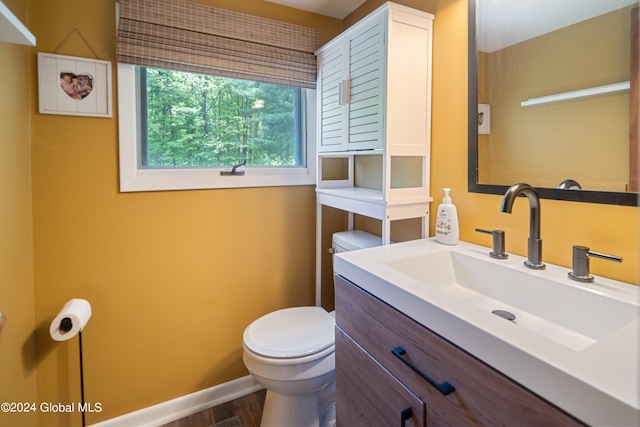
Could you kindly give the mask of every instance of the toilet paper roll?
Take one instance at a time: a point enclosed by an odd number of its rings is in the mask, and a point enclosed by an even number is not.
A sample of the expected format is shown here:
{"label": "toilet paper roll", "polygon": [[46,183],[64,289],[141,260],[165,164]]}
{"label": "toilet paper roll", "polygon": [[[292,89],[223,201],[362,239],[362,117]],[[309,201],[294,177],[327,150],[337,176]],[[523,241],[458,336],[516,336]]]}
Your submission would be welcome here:
{"label": "toilet paper roll", "polygon": [[64,306],[52,322],[50,328],[50,335],[53,340],[60,341],[65,341],[71,339],[81,331],[86,325],[92,313],[90,303],[83,299],[70,299]]}

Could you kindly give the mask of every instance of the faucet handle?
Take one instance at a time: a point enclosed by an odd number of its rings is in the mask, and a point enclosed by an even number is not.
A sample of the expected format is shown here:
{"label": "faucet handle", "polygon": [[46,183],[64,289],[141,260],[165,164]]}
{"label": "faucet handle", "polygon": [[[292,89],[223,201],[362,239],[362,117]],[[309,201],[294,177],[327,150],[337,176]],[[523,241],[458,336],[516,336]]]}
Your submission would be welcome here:
{"label": "faucet handle", "polygon": [[505,253],[505,232],[502,230],[489,230],[477,228],[474,230],[481,233],[493,235],[493,250],[489,253],[490,257],[498,259],[507,259],[509,255]]}
{"label": "faucet handle", "polygon": [[617,256],[600,253],[592,251],[587,247],[576,245],[573,248],[573,265],[572,271],[568,273],[568,277],[573,280],[581,282],[593,282],[594,278],[589,271],[589,258],[592,257],[603,259],[616,262],[622,262],[622,258]]}

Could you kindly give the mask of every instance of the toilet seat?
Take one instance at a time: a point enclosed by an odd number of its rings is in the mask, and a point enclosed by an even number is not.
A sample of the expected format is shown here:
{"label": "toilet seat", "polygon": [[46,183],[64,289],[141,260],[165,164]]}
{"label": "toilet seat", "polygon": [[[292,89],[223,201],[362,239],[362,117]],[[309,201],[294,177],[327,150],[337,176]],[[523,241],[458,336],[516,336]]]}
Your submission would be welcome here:
{"label": "toilet seat", "polygon": [[335,344],[335,318],[320,307],[310,306],[288,308],[269,313],[250,324],[245,330],[243,336],[243,341],[247,349],[254,353],[265,357],[281,359],[298,358],[312,355],[324,351]]}

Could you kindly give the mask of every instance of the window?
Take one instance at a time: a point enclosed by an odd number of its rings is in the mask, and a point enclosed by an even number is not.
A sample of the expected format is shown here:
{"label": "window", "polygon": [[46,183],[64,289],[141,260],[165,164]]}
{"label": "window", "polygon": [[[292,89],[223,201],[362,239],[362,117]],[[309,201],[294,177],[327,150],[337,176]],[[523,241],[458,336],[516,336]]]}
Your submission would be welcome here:
{"label": "window", "polygon": [[213,167],[227,166],[243,162],[250,166],[268,167],[305,166],[303,135],[296,119],[304,112],[303,89],[288,86],[156,68],[136,67],[137,87],[141,101],[138,105],[141,131],[139,140],[141,157],[139,166],[146,168]]}
{"label": "window", "polygon": [[[315,87],[317,63],[314,53],[319,47],[319,33],[316,29],[223,9],[185,0],[119,0],[116,51],[118,66],[118,100],[121,191],[139,191],[293,185],[310,185],[315,183]],[[245,175],[221,175],[221,171],[246,159]],[[221,103],[211,103],[222,95]]]}
{"label": "window", "polygon": [[[120,191],[141,191],[293,185],[310,185],[315,183],[315,125],[315,90],[179,71],[118,64],[118,87],[120,142]],[[247,165],[240,168],[246,173],[241,176],[224,176],[219,173],[245,160]]]}
{"label": "window", "polygon": [[[315,99],[316,61],[314,53],[319,48],[319,30],[183,0],[118,0],[116,55],[118,64],[118,100],[121,191],[142,191],[184,189],[296,185],[315,184]],[[245,175],[221,175],[221,171],[246,160]],[[217,98],[223,102],[217,104],[211,103]]]}

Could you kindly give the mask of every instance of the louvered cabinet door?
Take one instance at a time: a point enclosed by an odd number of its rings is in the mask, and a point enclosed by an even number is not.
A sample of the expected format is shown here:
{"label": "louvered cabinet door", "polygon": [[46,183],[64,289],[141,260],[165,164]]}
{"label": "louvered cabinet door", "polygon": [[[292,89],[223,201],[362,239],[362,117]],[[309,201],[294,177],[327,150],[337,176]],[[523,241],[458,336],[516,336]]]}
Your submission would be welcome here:
{"label": "louvered cabinet door", "polygon": [[319,82],[318,86],[320,102],[319,108],[320,140],[318,150],[322,152],[333,151],[346,151],[347,119],[348,109],[343,91],[347,81],[348,75],[345,60],[345,43],[335,43],[320,54],[318,58]]}
{"label": "louvered cabinet door", "polygon": [[350,95],[348,107],[348,150],[380,149],[384,147],[383,129],[384,119],[384,101],[383,97],[385,82],[385,38],[386,26],[383,14],[369,21],[367,25],[348,39]]}

